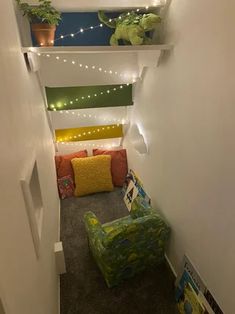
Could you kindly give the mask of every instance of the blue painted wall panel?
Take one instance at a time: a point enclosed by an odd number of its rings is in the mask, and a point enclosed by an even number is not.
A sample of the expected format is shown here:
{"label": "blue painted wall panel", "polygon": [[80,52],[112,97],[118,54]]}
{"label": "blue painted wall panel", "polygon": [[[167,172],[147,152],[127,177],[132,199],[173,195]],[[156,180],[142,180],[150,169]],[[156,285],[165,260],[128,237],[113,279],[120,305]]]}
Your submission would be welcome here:
{"label": "blue painted wall panel", "polygon": [[[109,45],[109,40],[114,30],[109,28],[104,25],[104,27],[86,31],[83,33],[73,37],[69,37],[61,39],[55,42],[55,46],[102,46]],[[74,33],[82,28],[87,28],[91,26],[95,26],[100,24],[101,22],[99,21],[97,12],[78,12],[74,13],[62,13],[62,20],[58,26],[56,32],[56,39],[62,35]],[[114,17],[120,15],[117,13],[109,13],[108,17]],[[36,45],[35,41],[33,39],[33,44]]]}

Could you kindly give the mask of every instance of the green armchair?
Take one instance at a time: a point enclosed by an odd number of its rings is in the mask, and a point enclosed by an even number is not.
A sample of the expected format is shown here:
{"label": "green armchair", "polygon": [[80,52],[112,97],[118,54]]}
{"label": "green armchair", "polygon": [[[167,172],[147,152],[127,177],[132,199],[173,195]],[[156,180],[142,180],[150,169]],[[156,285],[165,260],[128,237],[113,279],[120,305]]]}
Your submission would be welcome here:
{"label": "green armchair", "polygon": [[108,287],[114,286],[124,279],[130,277],[139,272],[153,265],[157,265],[163,262],[166,242],[169,237],[170,229],[166,223],[156,211],[147,209],[145,216],[143,213],[137,217],[136,212],[133,218],[129,216],[101,225],[95,214],[91,212],[87,212],[84,216],[85,226],[87,231],[89,244],[92,253],[104,277]]}

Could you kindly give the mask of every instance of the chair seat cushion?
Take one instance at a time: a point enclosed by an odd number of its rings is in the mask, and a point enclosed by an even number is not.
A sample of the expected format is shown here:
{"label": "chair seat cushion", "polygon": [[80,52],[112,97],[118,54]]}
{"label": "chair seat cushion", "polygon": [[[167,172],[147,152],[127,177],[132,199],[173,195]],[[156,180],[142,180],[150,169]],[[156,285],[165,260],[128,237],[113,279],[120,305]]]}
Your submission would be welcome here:
{"label": "chair seat cushion", "polygon": [[90,194],[98,192],[112,191],[113,189],[112,179],[111,172],[111,156],[107,155],[101,155],[99,156],[95,156],[83,158],[74,158],[71,162],[73,167],[75,180],[75,189],[74,196],[81,196]]}

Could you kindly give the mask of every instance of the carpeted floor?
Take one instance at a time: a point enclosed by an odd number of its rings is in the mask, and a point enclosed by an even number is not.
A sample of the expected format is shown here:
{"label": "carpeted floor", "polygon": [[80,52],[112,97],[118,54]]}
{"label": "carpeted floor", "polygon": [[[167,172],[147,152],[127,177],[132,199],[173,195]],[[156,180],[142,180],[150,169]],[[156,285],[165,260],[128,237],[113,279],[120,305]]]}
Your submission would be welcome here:
{"label": "carpeted floor", "polygon": [[79,198],[74,198],[66,199],[61,202],[61,239],[63,243],[65,254],[67,273],[61,276],[61,314],[167,314],[171,314],[176,313],[174,301],[173,279],[168,267],[164,264],[156,269],[146,271],[112,289],[107,288],[102,276],[91,255],[88,248],[86,234],[83,222],[83,214],[89,210],[93,211],[103,223],[128,215],[128,212],[122,200],[121,189],[115,189],[115,191],[110,193],[101,193]]}

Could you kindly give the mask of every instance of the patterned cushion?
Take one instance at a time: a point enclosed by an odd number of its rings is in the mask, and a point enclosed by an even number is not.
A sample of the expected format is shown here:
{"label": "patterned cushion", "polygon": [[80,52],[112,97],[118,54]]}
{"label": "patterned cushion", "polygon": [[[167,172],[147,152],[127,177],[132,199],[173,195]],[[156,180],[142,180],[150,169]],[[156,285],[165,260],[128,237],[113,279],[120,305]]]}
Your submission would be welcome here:
{"label": "patterned cushion", "polygon": [[65,199],[65,198],[73,196],[74,190],[74,186],[72,178],[70,175],[57,179],[59,194],[61,199]]}
{"label": "patterned cushion", "polygon": [[127,173],[128,170],[127,161],[126,149],[116,150],[107,150],[93,149],[93,155],[109,155],[112,157],[111,164],[111,168],[112,178],[114,186],[123,186]]}
{"label": "patterned cushion", "polygon": [[87,157],[87,150],[82,150],[84,151],[79,151],[77,152],[65,155],[61,155],[55,156],[55,160],[57,173],[57,177],[60,178],[70,175],[73,181],[74,179],[74,175],[71,163],[71,161],[74,157],[75,158]]}
{"label": "patterned cushion", "polygon": [[113,187],[111,173],[111,156],[106,155],[100,156],[96,156],[83,158],[76,158],[71,160],[74,171],[75,181],[76,188],[75,186],[75,191],[74,196],[81,196],[90,194],[98,192],[111,191],[113,190]]}

